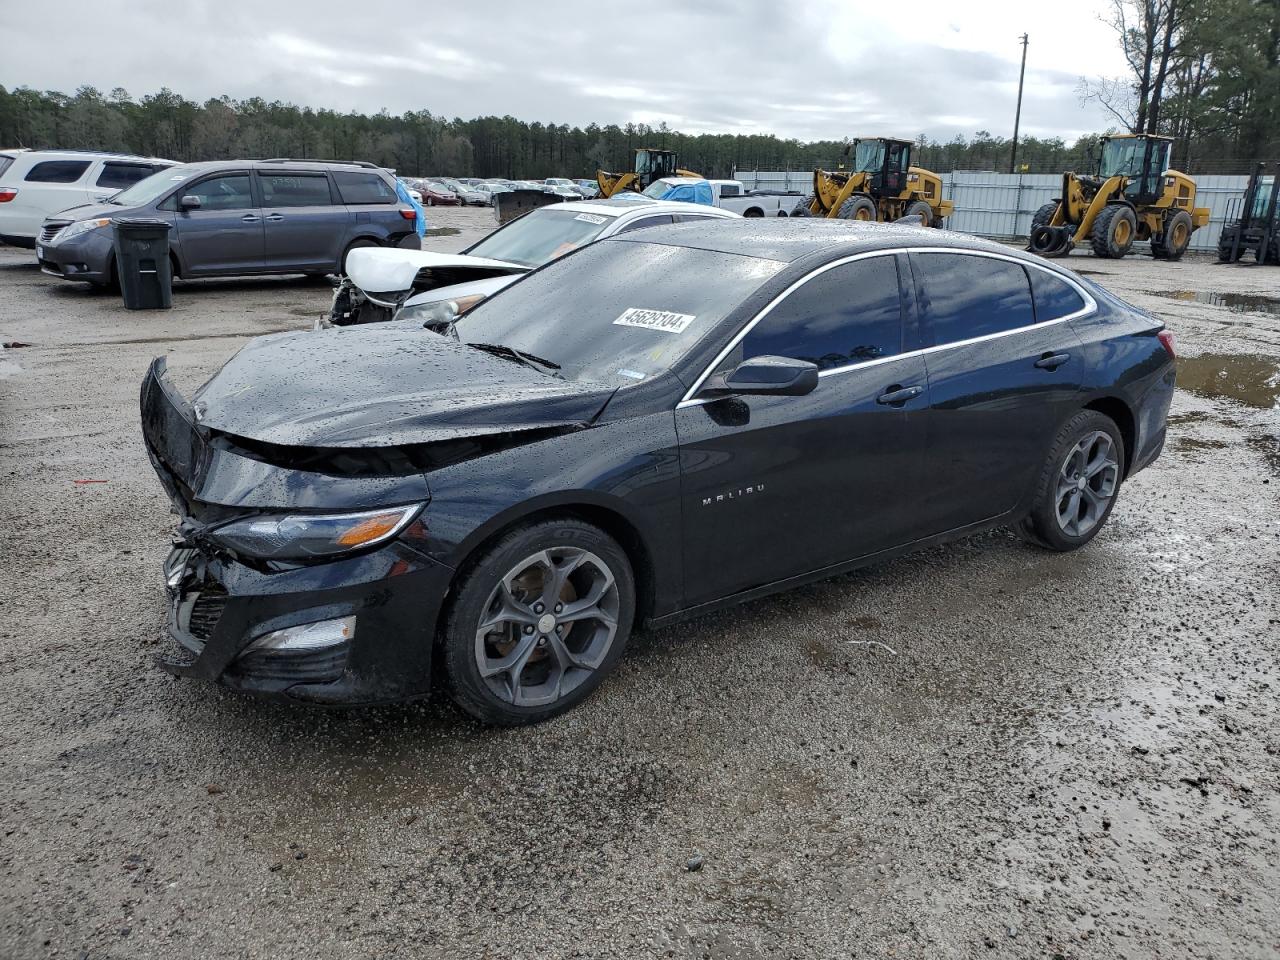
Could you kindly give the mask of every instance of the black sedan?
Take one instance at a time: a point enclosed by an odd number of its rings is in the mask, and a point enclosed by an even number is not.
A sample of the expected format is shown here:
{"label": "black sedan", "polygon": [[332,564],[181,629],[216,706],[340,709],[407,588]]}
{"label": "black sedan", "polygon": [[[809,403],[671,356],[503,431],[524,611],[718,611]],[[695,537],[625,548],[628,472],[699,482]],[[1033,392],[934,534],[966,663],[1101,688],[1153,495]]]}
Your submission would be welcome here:
{"label": "black sedan", "polygon": [[1011,525],[1046,549],[1071,550],[1088,543],[1106,523],[1124,480],[1159,456],[1174,385],[1173,343],[1160,321],[1057,265],[994,244],[916,228],[811,220],[747,221],[673,225],[619,235],[550,263],[466,314],[444,335],[407,323],[271,336],[252,341],[186,403],[155,361],[142,386],[142,421],[153,464],[181,516],[167,572],[175,653],[161,662],[172,672],[313,703],[366,703],[426,696],[435,667],[462,708],[487,722],[517,724],[551,717],[585,699],[617,662],[635,625],[666,623],[998,525]]}

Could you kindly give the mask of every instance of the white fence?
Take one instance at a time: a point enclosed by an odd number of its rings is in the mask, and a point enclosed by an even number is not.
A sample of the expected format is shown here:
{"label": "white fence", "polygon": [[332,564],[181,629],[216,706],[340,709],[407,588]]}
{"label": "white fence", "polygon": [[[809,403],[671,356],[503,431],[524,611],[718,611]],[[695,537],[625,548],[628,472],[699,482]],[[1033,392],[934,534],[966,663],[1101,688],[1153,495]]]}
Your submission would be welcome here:
{"label": "white fence", "polygon": [[[1033,212],[1061,193],[1061,176],[1050,174],[1003,174],[960,171],[941,175],[944,198],[953,200],[956,210],[946,225],[952,230],[998,239],[1016,239],[1028,237]],[[1197,187],[1196,206],[1210,208],[1210,225],[1193,233],[1190,247],[1194,250],[1216,251],[1217,241],[1228,214],[1238,215],[1238,204],[1228,211],[1230,201],[1242,198],[1248,180],[1245,176],[1206,175],[1196,177]],[[812,190],[812,171],[739,171],[734,175],[748,189],[791,190],[807,196]]]}

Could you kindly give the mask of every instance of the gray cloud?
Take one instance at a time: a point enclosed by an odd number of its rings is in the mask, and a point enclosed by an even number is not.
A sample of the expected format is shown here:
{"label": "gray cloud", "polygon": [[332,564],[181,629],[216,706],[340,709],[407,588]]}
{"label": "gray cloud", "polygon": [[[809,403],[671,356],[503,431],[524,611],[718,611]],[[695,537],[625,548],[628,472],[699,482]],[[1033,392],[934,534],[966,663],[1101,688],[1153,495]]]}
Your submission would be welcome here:
{"label": "gray cloud", "polygon": [[[166,86],[191,98],[254,96],[340,110],[401,112],[422,109],[453,118],[492,114],[573,125],[663,121],[686,132],[774,133],[806,140],[889,132],[945,139],[983,129],[1006,137],[1011,131],[1017,79],[1017,62],[989,54],[891,39],[856,57],[834,56],[824,42],[824,16],[819,10],[773,0],[704,0],[696,6],[653,0],[638,15],[600,23],[578,2],[395,5],[286,1],[252,5],[136,1],[128,6],[101,4],[59,21],[56,36],[48,13],[29,3],[5,11],[6,55],[0,63],[0,83],[73,92],[77,86],[124,87],[137,97]],[[1104,124],[1075,101],[1076,75],[1030,68],[1022,122],[1028,134],[1069,138]]]}

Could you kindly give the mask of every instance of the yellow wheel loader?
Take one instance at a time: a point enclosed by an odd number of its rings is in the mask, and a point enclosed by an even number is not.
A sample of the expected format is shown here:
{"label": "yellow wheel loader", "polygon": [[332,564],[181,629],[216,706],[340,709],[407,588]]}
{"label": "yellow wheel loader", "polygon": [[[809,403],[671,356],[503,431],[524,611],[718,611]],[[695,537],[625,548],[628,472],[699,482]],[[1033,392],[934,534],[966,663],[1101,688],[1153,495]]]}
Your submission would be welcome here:
{"label": "yellow wheel loader", "polygon": [[1104,138],[1097,175],[1063,174],[1062,197],[1040,207],[1033,217],[1028,250],[1046,257],[1067,256],[1076,245],[1088,241],[1096,257],[1118,259],[1129,253],[1135,241],[1150,241],[1152,257],[1177,261],[1186,251],[1193,231],[1209,223],[1210,209],[1195,207],[1196,183],[1190,176],[1169,168],[1172,139],[1160,136],[1123,134]]}
{"label": "yellow wheel loader", "polygon": [[955,204],[942,198],[941,178],[930,171],[910,165],[912,141],[883,138],[853,140],[845,149],[846,156],[852,151],[853,157],[852,170],[814,170],[814,192],[798,204],[790,215],[886,222],[902,220],[918,221],[922,226],[941,226],[943,220],[953,212]]}
{"label": "yellow wheel loader", "polygon": [[678,168],[677,154],[673,151],[647,148],[636,149],[634,168],[633,172],[617,173],[598,170],[596,176],[599,189],[599,199],[607,198],[626,190],[642,192],[655,181],[663,177],[678,176],[701,178],[700,174]]}

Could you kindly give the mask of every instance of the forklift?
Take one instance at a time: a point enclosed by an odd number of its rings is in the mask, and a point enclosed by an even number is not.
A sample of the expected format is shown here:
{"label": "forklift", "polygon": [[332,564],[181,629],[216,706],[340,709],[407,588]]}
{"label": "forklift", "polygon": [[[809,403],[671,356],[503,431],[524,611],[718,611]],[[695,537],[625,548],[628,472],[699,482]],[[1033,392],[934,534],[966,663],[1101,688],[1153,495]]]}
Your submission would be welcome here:
{"label": "forklift", "polygon": [[[1276,175],[1264,176],[1265,164],[1260,162],[1249,180],[1243,198],[1233,199],[1228,207],[1227,220],[1218,243],[1218,260],[1223,263],[1238,263],[1246,251],[1252,250],[1257,264],[1280,265],[1280,219],[1277,215],[1280,196]],[[1234,209],[1239,209],[1239,218],[1233,218]],[[1272,164],[1279,170],[1280,164]]]}
{"label": "forklift", "polygon": [[954,211],[954,203],[942,198],[942,180],[934,173],[910,164],[912,141],[888,138],[862,138],[847,143],[842,156],[853,155],[852,169],[815,170],[813,193],[795,207],[790,215],[886,222],[906,219],[919,222],[922,227],[939,226]]}

